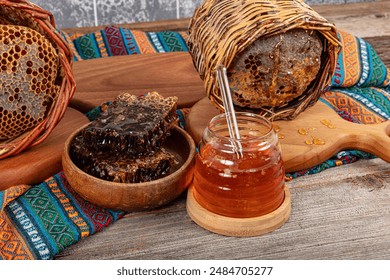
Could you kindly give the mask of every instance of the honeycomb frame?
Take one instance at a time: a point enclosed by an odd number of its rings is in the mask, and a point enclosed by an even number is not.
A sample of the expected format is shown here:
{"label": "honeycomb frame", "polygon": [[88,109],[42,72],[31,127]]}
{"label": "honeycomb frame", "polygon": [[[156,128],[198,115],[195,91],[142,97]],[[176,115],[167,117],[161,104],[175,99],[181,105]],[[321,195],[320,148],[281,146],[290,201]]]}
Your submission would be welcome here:
{"label": "honeycomb frame", "polygon": [[[29,106],[43,105],[40,111],[34,116],[25,112],[28,105],[19,104],[22,113],[15,109],[13,102],[26,92],[25,84],[20,82],[15,85],[4,84],[0,89],[2,94],[8,98],[8,110],[2,105],[2,116],[7,115],[6,121],[1,123],[1,131],[6,131],[8,126],[9,135],[0,135],[0,159],[15,155],[30,147],[40,144],[47,138],[63,116],[70,100],[74,93],[76,86],[72,71],[73,55],[70,48],[56,27],[53,15],[49,12],[32,3],[24,0],[10,1],[2,0],[0,4],[0,28],[8,29],[8,36],[11,32],[13,37],[17,37],[24,33],[35,34],[34,38],[40,38],[36,43],[32,37],[23,41],[36,45],[36,55],[43,61],[40,66],[39,60],[28,59],[23,65],[9,59],[10,55],[19,59],[24,55],[25,50],[17,44],[0,53],[0,68],[5,73],[12,74],[18,66],[25,72],[30,85],[27,91],[30,91]],[[16,125],[18,115],[20,124],[28,114],[31,119],[28,127],[15,130],[10,127],[8,119],[12,119]],[[51,61],[51,74],[44,64],[47,59]],[[46,92],[46,98],[42,97],[41,91]],[[45,46],[36,44],[39,42],[45,42]],[[4,42],[5,38],[0,44],[11,43]],[[2,55],[7,52],[6,58]],[[53,55],[49,55],[52,51]]]}

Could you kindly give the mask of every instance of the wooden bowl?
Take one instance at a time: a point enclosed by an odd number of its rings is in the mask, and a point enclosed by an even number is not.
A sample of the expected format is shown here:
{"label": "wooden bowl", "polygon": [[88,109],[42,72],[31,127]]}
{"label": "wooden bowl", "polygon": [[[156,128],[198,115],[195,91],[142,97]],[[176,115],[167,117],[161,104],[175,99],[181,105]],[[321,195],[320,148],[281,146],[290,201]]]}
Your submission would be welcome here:
{"label": "wooden bowl", "polygon": [[62,159],[62,163],[64,172],[68,181],[75,191],[88,201],[101,207],[119,210],[123,210],[128,212],[135,211],[148,210],[162,206],[170,202],[176,198],[188,187],[192,180],[193,174],[193,166],[195,154],[195,145],[193,139],[182,129],[176,126],[172,129],[171,134],[164,142],[163,147],[175,154],[176,158],[179,163],[170,174],[160,179],[148,182],[138,183],[118,183],[100,179],[86,173],[76,166],[71,159],[69,152],[70,144],[85,126],[83,126],[72,134],[66,141]]}

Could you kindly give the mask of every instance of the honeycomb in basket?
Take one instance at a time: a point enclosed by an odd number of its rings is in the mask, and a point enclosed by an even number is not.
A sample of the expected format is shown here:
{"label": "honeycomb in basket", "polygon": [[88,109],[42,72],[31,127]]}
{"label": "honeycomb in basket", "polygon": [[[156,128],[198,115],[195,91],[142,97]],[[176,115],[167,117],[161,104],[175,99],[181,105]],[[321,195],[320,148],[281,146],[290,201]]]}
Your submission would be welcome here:
{"label": "honeycomb in basket", "polygon": [[176,113],[177,101],[177,97],[172,97],[164,98],[156,92],[152,92],[140,97],[126,93],[118,96],[99,117],[83,130],[82,134],[86,144],[91,149],[98,151],[109,151],[115,153],[125,153],[129,156],[134,158],[152,154],[160,148],[168,133],[168,132],[177,121]]}
{"label": "honeycomb in basket", "polygon": [[293,29],[283,33],[259,39],[238,55],[234,59],[228,70],[228,76],[232,92],[233,103],[242,107],[256,108],[269,107],[279,107],[285,105],[291,100],[304,94],[319,72],[323,48],[321,39],[317,31],[310,31],[302,29]]}
{"label": "honeycomb in basket", "polygon": [[0,141],[11,140],[36,126],[44,120],[56,99],[59,91],[59,86],[56,80],[58,72],[59,62],[57,50],[43,35],[28,27],[11,25],[0,25],[0,121],[1,125],[0,134]]}

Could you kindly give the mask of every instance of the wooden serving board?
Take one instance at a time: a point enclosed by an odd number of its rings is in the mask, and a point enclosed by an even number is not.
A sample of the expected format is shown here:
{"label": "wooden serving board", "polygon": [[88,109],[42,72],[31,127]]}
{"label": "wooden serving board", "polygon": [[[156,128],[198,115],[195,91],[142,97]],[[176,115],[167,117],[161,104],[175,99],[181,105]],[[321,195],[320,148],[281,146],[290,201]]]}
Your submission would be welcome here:
{"label": "wooden serving board", "polygon": [[44,142],[36,146],[24,151],[18,155],[0,160],[0,191],[12,186],[22,184],[35,184],[39,183],[63,169],[62,168],[61,159],[65,143],[70,134],[74,132],[78,128],[89,122],[87,117],[80,112],[72,108],[68,108],[63,118]]}
{"label": "wooden serving board", "polygon": [[84,113],[105,102],[112,100],[121,93],[128,92],[136,95],[140,95],[152,91],[156,91],[165,97],[170,96],[178,96],[178,108],[190,107],[202,98],[206,96],[203,83],[193,65],[192,59],[189,53],[183,52],[176,52],[172,53],[165,53],[109,57],[76,62],[73,68],[74,75],[77,85],[76,91],[69,105]]}
{"label": "wooden serving board", "polygon": [[[328,159],[341,150],[354,149],[362,150],[373,154],[390,163],[390,121],[379,124],[371,125],[357,124],[349,122],[343,119],[331,108],[322,102],[317,102],[315,105],[299,115],[296,119],[288,121],[275,121],[274,124],[280,128],[278,133],[282,150],[282,155],[287,173],[312,167]],[[197,143],[201,140],[203,131],[211,119],[213,117],[220,113],[206,97],[192,107],[187,118],[186,126],[188,131]],[[306,141],[319,143],[309,145]],[[303,129],[308,133],[302,136]]]}

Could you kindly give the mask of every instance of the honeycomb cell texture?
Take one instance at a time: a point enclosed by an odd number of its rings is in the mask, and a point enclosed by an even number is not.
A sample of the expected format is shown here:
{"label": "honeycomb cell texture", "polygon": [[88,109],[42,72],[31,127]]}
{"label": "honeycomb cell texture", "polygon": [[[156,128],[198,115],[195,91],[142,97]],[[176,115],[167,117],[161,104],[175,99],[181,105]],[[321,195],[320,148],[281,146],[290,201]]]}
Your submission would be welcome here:
{"label": "honeycomb cell texture", "polygon": [[293,29],[281,34],[271,36],[257,40],[234,59],[228,70],[228,76],[232,92],[233,104],[243,107],[255,108],[284,106],[290,101],[305,94],[310,85],[316,78],[320,68],[323,48],[320,36],[317,31],[309,31],[301,29]]}
{"label": "honeycomb cell texture", "polygon": [[124,153],[133,158],[137,158],[155,153],[161,146],[169,134],[170,129],[177,123],[176,109],[177,107],[177,97],[169,97],[165,98],[156,92],[151,92],[143,96],[138,96],[127,93],[120,94],[108,107],[102,114],[87,127],[82,132],[85,142],[91,150],[119,153]]}
{"label": "honeycomb cell texture", "polygon": [[1,124],[0,135],[0,141],[11,140],[36,126],[45,119],[56,99],[59,92],[59,82],[57,78],[59,63],[58,54],[56,49],[49,40],[36,31],[28,27],[11,25],[0,25],[0,120]]}

